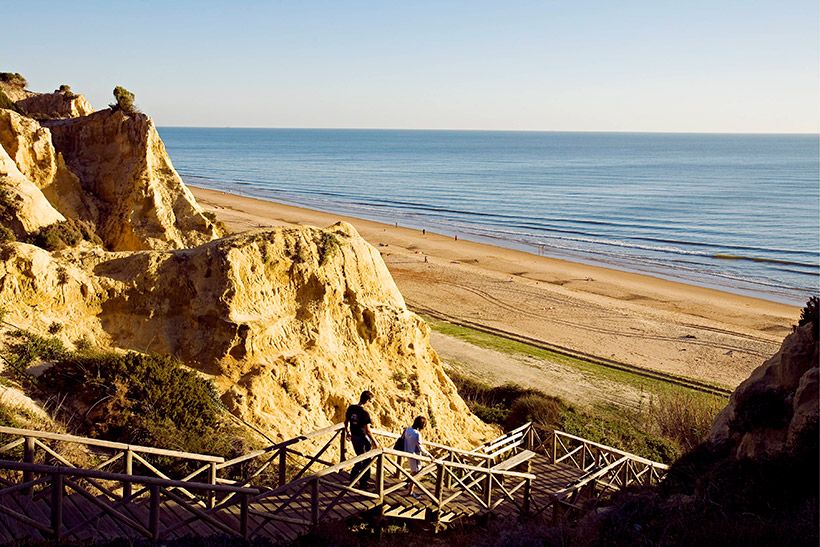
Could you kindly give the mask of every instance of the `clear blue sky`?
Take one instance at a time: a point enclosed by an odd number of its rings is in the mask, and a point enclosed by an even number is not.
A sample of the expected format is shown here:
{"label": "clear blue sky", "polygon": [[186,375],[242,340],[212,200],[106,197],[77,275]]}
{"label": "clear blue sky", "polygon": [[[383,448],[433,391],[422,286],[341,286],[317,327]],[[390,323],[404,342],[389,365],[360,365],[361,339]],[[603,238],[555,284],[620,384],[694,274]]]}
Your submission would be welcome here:
{"label": "clear blue sky", "polygon": [[111,102],[111,88],[121,84],[135,92],[138,105],[161,125],[259,127],[353,127],[548,130],[777,132],[817,132],[820,116],[820,48],[818,0],[742,1],[651,0],[647,1],[354,1],[221,2],[200,1],[1,1],[0,71],[23,72],[33,90],[49,91],[66,82],[100,108]]}

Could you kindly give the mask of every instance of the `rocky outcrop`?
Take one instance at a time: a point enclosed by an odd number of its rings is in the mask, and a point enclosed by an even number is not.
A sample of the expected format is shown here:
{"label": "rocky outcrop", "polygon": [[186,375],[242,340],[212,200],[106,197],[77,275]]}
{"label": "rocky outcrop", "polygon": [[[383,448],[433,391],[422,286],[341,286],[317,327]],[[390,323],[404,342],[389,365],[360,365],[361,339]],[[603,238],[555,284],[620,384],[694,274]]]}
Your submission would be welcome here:
{"label": "rocky outcrop", "polygon": [[36,246],[15,242],[8,242],[0,246],[0,300],[7,320],[18,326],[35,332],[46,333],[53,324],[60,325],[60,336],[67,341],[74,341],[83,337],[93,343],[106,346],[111,340],[100,327],[98,316],[104,294],[98,294],[99,286],[89,274],[66,258],[54,255]]}
{"label": "rocky outcrop", "polygon": [[12,231],[18,238],[27,236],[46,226],[66,219],[48,201],[38,187],[22,174],[16,164],[3,147],[0,147],[0,220],[4,226]]}
{"label": "rocky outcrop", "polygon": [[795,451],[803,441],[818,434],[818,410],[820,403],[818,396],[818,340],[811,323],[798,328],[785,339],[779,352],[760,366],[734,392],[727,407],[718,415],[708,440],[714,444],[729,444],[736,459],[762,459],[778,457]]}
{"label": "rocky outcrop", "polygon": [[472,445],[495,433],[473,415],[458,395],[429,342],[427,325],[408,310],[378,251],[365,242],[349,224],[339,224],[324,230],[310,227],[284,228],[250,232],[220,239],[217,226],[205,215],[172,166],[152,121],[145,115],[110,108],[90,115],[41,121],[0,109],[0,186],[10,207],[3,208],[3,223],[21,237],[62,219],[91,221],[106,247],[86,241],[54,253],[21,242],[0,242],[0,301],[9,322],[37,333],[55,332],[69,344],[81,338],[100,346],[173,355],[214,380],[226,407],[274,436],[289,437],[342,420],[346,406],[366,388],[376,393],[371,412],[378,426],[397,431],[419,414],[427,416],[432,426],[428,437],[461,446]]}
{"label": "rocky outcrop", "polygon": [[39,120],[74,118],[89,115],[94,111],[90,103],[81,95],[68,92],[56,91],[52,93],[35,94],[16,100],[16,106],[27,116]]}
{"label": "rocky outcrop", "polygon": [[109,250],[177,249],[194,246],[217,238],[220,234],[216,225],[207,218],[174,169],[151,119],[143,114],[129,114],[107,109],[91,115],[74,119],[43,122],[51,130],[54,146],[64,159],[71,172],[77,175],[83,190],[92,197],[97,206],[98,214],[94,220],[99,235]]}
{"label": "rocky outcrop", "polygon": [[350,225],[339,224],[326,230],[311,228],[283,228],[236,235],[195,248],[177,251],[131,253],[100,263],[100,256],[86,257],[107,297],[100,308],[101,325],[117,346],[171,354],[213,376],[229,409],[249,421],[286,437],[341,421],[346,407],[364,388],[375,392],[374,417],[380,426],[396,430],[422,413],[435,424],[431,436],[464,446],[485,438],[492,430],[473,417],[444,373],[436,353],[430,348],[427,326],[407,308],[378,252],[361,238]]}
{"label": "rocky outcrop", "polygon": [[63,215],[67,217],[87,220],[96,225],[98,218],[97,208],[94,201],[82,191],[78,178],[66,167],[61,154],[57,153],[52,144],[50,131],[42,126],[35,120],[8,110],[0,109],[0,147],[4,148],[24,176],[41,190],[49,203]]}

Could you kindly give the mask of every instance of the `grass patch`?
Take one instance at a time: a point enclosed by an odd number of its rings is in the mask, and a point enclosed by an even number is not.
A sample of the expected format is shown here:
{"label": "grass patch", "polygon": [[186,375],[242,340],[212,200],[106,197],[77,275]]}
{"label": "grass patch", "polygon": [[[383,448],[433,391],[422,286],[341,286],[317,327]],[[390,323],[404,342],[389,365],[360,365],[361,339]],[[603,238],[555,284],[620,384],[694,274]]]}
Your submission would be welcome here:
{"label": "grass patch", "polygon": [[522,355],[571,367],[586,374],[629,386],[655,394],[692,394],[725,402],[726,398],[708,394],[679,385],[604,366],[579,358],[569,356],[470,328],[456,325],[421,315],[430,327],[437,332],[462,340],[476,346],[513,355]]}

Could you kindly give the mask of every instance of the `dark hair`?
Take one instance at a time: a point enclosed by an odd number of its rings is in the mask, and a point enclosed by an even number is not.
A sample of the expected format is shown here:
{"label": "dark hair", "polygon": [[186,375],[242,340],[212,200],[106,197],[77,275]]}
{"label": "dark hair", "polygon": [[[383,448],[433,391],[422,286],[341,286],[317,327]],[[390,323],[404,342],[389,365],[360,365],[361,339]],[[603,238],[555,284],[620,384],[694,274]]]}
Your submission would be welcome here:
{"label": "dark hair", "polygon": [[423,416],[417,416],[414,420],[412,427],[413,429],[420,430],[427,426],[427,419]]}
{"label": "dark hair", "polygon": [[359,401],[360,404],[368,403],[366,402],[370,401],[374,397],[372,392],[371,392],[367,390],[362,392]]}

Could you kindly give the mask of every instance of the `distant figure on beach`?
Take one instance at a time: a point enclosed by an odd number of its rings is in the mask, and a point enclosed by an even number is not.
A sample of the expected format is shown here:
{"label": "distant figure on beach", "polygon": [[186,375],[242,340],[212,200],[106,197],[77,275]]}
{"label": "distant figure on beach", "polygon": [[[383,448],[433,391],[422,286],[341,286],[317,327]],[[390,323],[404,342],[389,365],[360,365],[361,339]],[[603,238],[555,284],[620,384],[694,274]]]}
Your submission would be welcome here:
{"label": "distant figure on beach", "polygon": [[[379,446],[370,430],[371,419],[369,414],[363,407],[374,397],[371,391],[363,391],[360,396],[359,403],[350,405],[346,411],[344,428],[346,439],[350,440],[357,456],[363,454]],[[370,465],[372,461],[368,459],[354,465],[350,475],[355,478],[364,470],[364,472],[359,480],[359,486],[361,490],[366,490],[370,477]]]}
{"label": "distant figure on beach", "polygon": [[454,235],[454,240],[457,241],[458,241],[458,236],[456,235]]}
{"label": "distant figure on beach", "polygon": [[423,229],[422,231],[423,235],[426,235],[426,229]]}
{"label": "distant figure on beach", "polygon": [[[422,445],[421,431],[427,426],[427,419],[422,416],[417,416],[414,420],[412,426],[405,429],[402,435],[404,443],[403,450],[408,453],[425,456],[430,458],[434,457]],[[422,466],[419,460],[412,458],[408,458],[411,472],[414,475],[418,474]],[[408,495],[416,498],[421,496],[414,494],[414,482],[409,483]]]}

